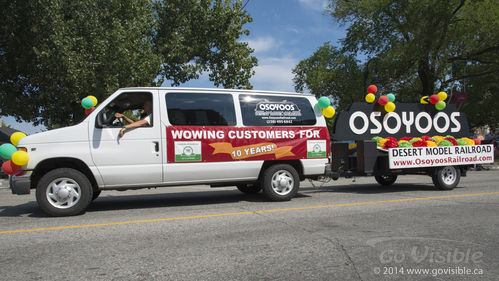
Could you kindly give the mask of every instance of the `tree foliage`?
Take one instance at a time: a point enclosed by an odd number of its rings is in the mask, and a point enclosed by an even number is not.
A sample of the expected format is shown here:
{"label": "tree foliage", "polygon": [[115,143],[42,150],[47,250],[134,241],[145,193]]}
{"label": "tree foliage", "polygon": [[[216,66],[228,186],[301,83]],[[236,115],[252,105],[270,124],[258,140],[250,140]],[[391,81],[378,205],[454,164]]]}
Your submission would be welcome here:
{"label": "tree foliage", "polygon": [[[441,90],[469,90],[469,103],[484,95],[492,94],[498,85],[497,75],[499,71],[499,12],[499,6],[495,0],[445,0],[410,0],[406,1],[378,0],[361,0],[357,1],[331,0],[327,10],[329,14],[341,23],[347,26],[347,35],[340,42],[341,51],[348,55],[374,58],[378,64],[381,89],[385,92],[393,92],[397,94],[397,100],[414,102],[424,95],[430,95]],[[351,80],[341,80],[334,83],[347,85],[351,84]],[[462,106],[465,111],[470,110],[476,106]],[[492,116],[494,112],[488,111],[488,116]],[[308,86],[312,89],[320,86]],[[466,112],[471,116],[475,112]],[[328,64],[335,65],[334,61]],[[492,119],[486,119],[493,123]]]}
{"label": "tree foliage", "polygon": [[204,71],[210,72],[210,79],[216,86],[250,88],[249,79],[257,62],[247,44],[236,41],[243,35],[249,34],[242,26],[251,21],[251,17],[241,8],[241,1],[205,0],[172,1],[146,0],[123,1],[117,0],[99,1],[42,0],[32,1],[4,1],[0,14],[0,114],[50,126],[72,124],[84,115],[79,100],[88,95],[93,95],[102,100],[110,93],[121,87],[161,85],[165,81],[174,85],[196,78]]}
{"label": "tree foliage", "polygon": [[362,72],[357,61],[353,55],[344,54],[341,50],[331,45],[330,42],[326,42],[316,50],[312,56],[302,61],[293,69],[295,88],[298,92],[303,92],[306,88],[317,97],[326,96],[331,96],[337,109],[344,109],[348,104],[363,98],[362,79]]}

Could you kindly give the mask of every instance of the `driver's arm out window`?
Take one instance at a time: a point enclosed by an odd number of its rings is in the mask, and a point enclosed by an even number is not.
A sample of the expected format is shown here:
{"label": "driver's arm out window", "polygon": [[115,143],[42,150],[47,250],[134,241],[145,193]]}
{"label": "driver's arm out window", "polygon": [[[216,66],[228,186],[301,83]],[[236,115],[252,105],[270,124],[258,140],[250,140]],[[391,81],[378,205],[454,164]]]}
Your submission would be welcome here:
{"label": "driver's arm out window", "polygon": [[[97,119],[98,127],[116,128],[120,128],[127,124],[147,118],[149,125],[143,126],[144,127],[151,127],[153,123],[152,108],[153,108],[152,99],[152,94],[147,92],[127,92],[121,94],[112,101],[98,114]],[[117,112],[127,117],[116,117]]]}

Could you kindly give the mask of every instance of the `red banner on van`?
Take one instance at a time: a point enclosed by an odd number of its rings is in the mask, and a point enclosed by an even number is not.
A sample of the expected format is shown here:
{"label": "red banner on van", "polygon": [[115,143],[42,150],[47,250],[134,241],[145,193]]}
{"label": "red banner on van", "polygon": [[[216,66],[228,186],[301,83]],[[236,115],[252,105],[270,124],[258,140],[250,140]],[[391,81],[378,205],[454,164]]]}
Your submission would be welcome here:
{"label": "red banner on van", "polygon": [[251,127],[191,126],[167,126],[167,163],[192,162],[214,162],[248,160],[282,160],[316,158],[326,158],[329,153],[330,141],[328,129],[324,127]]}

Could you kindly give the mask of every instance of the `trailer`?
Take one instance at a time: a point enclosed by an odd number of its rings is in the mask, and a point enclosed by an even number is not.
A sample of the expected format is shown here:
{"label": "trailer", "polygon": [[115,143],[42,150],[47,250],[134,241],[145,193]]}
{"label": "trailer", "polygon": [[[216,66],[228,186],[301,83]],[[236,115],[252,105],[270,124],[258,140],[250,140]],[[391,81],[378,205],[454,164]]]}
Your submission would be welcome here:
{"label": "trailer", "polygon": [[[335,121],[331,139],[331,151],[330,162],[326,168],[326,177],[336,180],[341,177],[349,178],[364,176],[373,176],[380,185],[392,185],[400,175],[429,175],[438,190],[451,190],[459,184],[460,178],[466,176],[470,166],[494,162],[494,148],[492,144],[481,145],[473,140],[472,145],[466,137],[471,135],[468,121],[465,115],[457,110],[455,106],[449,105],[443,110],[435,110],[430,106],[414,103],[399,103],[395,111],[387,112],[380,105],[358,102],[350,105],[346,111],[339,113]],[[429,146],[423,142],[415,146],[410,145],[399,147],[400,141],[393,147],[379,147],[378,136],[403,139],[422,137],[435,144]],[[431,137],[447,139],[466,139],[467,144],[461,141],[456,145],[440,145]]]}

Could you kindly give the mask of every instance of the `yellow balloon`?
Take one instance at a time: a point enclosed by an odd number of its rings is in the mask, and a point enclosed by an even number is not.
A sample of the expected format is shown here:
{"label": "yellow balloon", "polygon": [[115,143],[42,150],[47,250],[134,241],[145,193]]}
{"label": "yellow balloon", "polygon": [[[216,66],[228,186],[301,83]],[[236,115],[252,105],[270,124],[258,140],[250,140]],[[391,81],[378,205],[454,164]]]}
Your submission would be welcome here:
{"label": "yellow balloon", "polygon": [[424,96],[420,99],[420,103],[423,104],[428,104],[429,102],[428,101],[429,97],[428,96]]}
{"label": "yellow balloon", "polygon": [[443,101],[447,99],[447,93],[442,91],[443,92],[439,92],[438,95],[439,99],[440,97],[440,101]]}
{"label": "yellow balloon", "polygon": [[385,146],[383,145],[389,140],[387,139],[381,139],[379,142],[379,146],[381,147]]}
{"label": "yellow balloon", "polygon": [[393,102],[389,102],[384,106],[385,110],[385,111],[389,112],[393,112],[394,111],[396,107],[394,103]]}
{"label": "yellow balloon", "polygon": [[12,156],[11,161],[15,164],[19,166],[22,166],[27,164],[29,160],[29,156],[27,152],[23,151],[16,151],[16,152],[12,154]]}
{"label": "yellow balloon", "polygon": [[16,132],[12,134],[10,138],[11,143],[15,146],[17,146],[19,140],[27,136],[25,135],[27,134],[25,134],[21,132]]}
{"label": "yellow balloon", "polygon": [[322,110],[323,115],[327,118],[332,118],[335,114],[335,110],[332,106],[328,106],[328,107]]}
{"label": "yellow balloon", "polygon": [[91,99],[93,103],[93,106],[96,106],[98,102],[97,98],[95,96],[89,95],[91,96],[86,96]]}
{"label": "yellow balloon", "polygon": [[372,93],[368,93],[365,98],[365,101],[369,103],[373,103],[375,100],[375,95]]}

